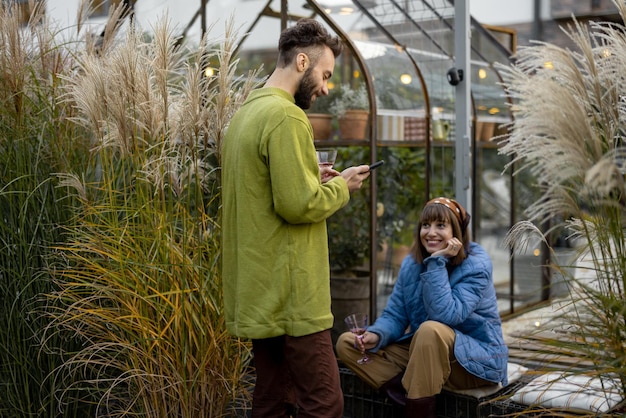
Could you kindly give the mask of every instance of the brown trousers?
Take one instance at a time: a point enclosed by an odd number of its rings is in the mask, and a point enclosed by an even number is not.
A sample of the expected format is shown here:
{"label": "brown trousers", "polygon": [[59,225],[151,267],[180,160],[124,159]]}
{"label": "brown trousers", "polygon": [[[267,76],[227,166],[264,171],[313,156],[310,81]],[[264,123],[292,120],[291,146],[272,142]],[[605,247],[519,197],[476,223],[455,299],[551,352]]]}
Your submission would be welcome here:
{"label": "brown trousers", "polygon": [[389,345],[375,353],[367,353],[373,362],[363,365],[357,364],[357,360],[361,357],[361,353],[354,348],[355,336],[349,332],[342,334],[339,338],[336,346],[338,357],[358,376],[371,386],[377,388],[397,375],[404,371],[402,383],[407,392],[407,399],[417,399],[432,396],[440,393],[444,386],[453,389],[468,389],[490,385],[494,383],[479,378],[466,371],[456,360],[454,356],[454,350],[455,332],[449,327],[436,321],[426,321],[420,327],[410,342]]}
{"label": "brown trousers", "polygon": [[282,336],[273,338],[252,340],[256,380],[253,396],[252,418],[270,418],[289,417],[289,408],[298,404],[298,418],[342,418],[344,401],[340,383],[339,371],[332,345],[330,330],[299,337]]}

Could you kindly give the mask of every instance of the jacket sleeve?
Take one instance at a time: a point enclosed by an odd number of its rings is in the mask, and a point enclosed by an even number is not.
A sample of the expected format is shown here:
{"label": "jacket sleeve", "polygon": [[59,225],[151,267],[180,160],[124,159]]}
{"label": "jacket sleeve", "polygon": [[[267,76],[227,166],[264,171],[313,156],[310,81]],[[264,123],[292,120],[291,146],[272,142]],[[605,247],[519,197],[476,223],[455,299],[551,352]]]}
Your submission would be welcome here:
{"label": "jacket sleeve", "polygon": [[460,266],[454,270],[453,276],[449,277],[446,267],[447,261],[444,257],[436,256],[424,260],[426,268],[421,275],[423,286],[423,302],[429,318],[455,328],[466,320],[474,312],[481,301],[487,287],[491,285],[491,273],[488,265],[478,263],[470,257]]}
{"label": "jacket sleeve", "polygon": [[376,319],[375,323],[367,329],[368,331],[378,334],[380,338],[379,344],[370,351],[375,352],[384,347],[399,340],[405,333],[410,323],[410,319],[406,307],[406,300],[408,287],[410,287],[411,281],[415,281],[419,269],[413,258],[409,255],[403,260],[396,283],[385,307],[380,317]]}

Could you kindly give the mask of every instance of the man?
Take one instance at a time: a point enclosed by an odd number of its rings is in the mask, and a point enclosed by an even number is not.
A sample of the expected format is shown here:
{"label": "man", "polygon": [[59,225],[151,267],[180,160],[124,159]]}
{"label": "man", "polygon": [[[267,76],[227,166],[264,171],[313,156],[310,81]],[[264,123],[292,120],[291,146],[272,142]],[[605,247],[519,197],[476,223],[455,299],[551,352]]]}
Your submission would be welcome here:
{"label": "man", "polygon": [[343,397],[329,329],[332,323],[326,219],[348,202],[350,193],[360,188],[369,174],[367,165],[351,167],[340,173],[330,168],[320,168],[317,163],[311,126],[304,112],[318,97],[328,94],[327,82],[332,76],[336,58],[341,52],[342,46],[339,39],[330,35],[319,22],[303,18],[280,35],[277,65],[263,88],[253,91],[232,119],[223,144],[222,156],[223,204],[223,273],[225,312],[229,333],[251,339],[257,378],[253,398],[252,418],[288,416],[288,404],[297,404],[299,418],[317,417],[340,418],[343,412]]}

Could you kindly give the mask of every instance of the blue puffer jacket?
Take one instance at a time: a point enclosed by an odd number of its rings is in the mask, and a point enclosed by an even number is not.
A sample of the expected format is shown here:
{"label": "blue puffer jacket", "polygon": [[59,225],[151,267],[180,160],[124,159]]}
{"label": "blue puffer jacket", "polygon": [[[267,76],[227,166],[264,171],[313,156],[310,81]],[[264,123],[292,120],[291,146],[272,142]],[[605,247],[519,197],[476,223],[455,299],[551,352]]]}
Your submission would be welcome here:
{"label": "blue puffer jacket", "polygon": [[492,265],[490,257],[484,249],[476,243],[471,243],[468,257],[458,266],[452,269],[450,274],[447,268],[447,259],[441,256],[428,257],[423,264],[418,264],[410,254],[403,260],[397,281],[385,309],[382,314],[368,330],[380,335],[380,343],[371,351],[375,351],[390,344],[410,339],[421,324],[427,320],[432,320],[445,324],[454,329],[456,335],[454,353],[457,360],[468,372],[483,379],[496,383],[507,384],[508,349],[503,340],[501,324],[492,277]]}

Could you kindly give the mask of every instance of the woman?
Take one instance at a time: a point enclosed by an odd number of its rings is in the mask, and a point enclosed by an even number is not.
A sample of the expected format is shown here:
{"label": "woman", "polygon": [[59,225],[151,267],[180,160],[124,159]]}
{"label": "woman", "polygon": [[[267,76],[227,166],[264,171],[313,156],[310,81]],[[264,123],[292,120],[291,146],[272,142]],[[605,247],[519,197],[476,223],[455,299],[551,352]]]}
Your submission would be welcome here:
{"label": "woman", "polygon": [[[508,350],[504,342],[492,275],[492,264],[489,256],[483,248],[469,239],[470,216],[458,202],[445,198],[436,198],[426,204],[421,214],[417,235],[409,256],[403,261],[396,284],[383,313],[362,336],[356,337],[350,332],[342,333],[337,342],[337,352],[340,359],[369,385],[380,389],[393,400],[405,406],[406,417],[435,417],[435,395],[441,392],[444,385],[453,389],[468,389],[500,383],[506,385]],[[356,362],[367,349],[372,363],[360,365]]]}

